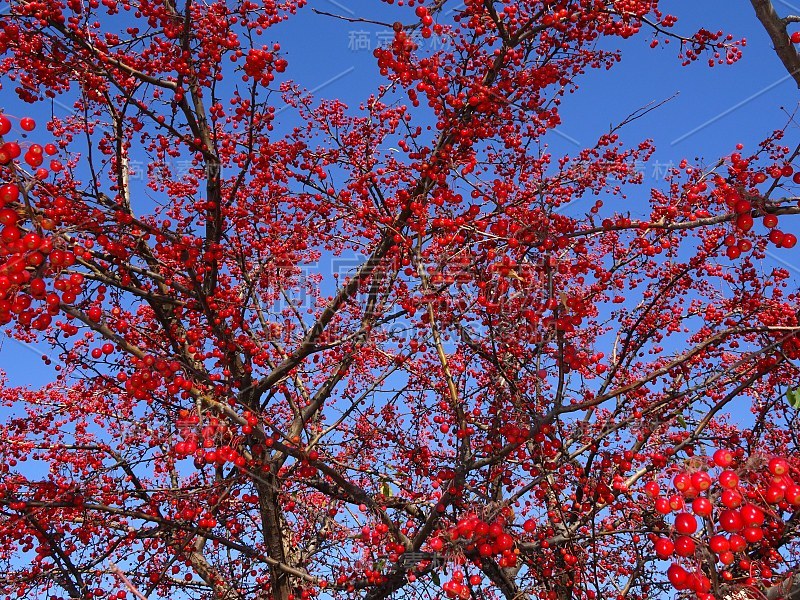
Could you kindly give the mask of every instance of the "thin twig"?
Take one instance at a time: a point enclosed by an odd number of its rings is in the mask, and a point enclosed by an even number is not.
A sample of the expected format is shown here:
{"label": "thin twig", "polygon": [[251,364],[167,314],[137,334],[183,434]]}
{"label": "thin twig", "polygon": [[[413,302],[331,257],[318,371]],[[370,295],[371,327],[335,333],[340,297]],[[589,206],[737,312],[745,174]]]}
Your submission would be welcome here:
{"label": "thin twig", "polygon": [[124,586],[128,589],[140,600],[148,600],[146,596],[141,593],[133,584],[120,568],[111,560],[110,565],[111,569],[121,580]]}
{"label": "thin twig", "polygon": [[390,23],[368,19],[361,17],[349,17],[328,12],[313,8],[312,11],[316,14],[323,15],[353,23],[366,23],[384,26],[390,28],[394,25]]}

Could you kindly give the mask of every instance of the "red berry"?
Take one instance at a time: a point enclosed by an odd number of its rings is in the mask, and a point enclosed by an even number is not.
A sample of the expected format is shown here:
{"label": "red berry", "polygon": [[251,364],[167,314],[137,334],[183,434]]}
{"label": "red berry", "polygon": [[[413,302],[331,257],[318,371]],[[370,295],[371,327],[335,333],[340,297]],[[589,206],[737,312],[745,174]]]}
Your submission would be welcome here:
{"label": "red berry", "polygon": [[676,589],[681,590],[686,588],[689,580],[689,573],[679,565],[671,564],[667,571],[667,576],[670,582]]}
{"label": "red berry", "polygon": [[782,475],[788,472],[789,466],[786,460],[782,458],[778,457],[773,457],[769,462],[768,466],[769,470],[773,475],[778,476]]}
{"label": "red berry", "polygon": [[20,120],[20,127],[25,131],[31,131],[36,128],[36,123],[31,117],[25,117]]}
{"label": "red berry", "polygon": [[15,211],[9,208],[0,209],[0,224],[7,225],[14,224],[18,221],[19,217]]}
{"label": "red berry", "polygon": [[8,142],[3,145],[3,151],[9,155],[13,159],[18,158],[21,154],[21,148],[17,142]]}
{"label": "red berry", "polygon": [[744,523],[747,526],[755,526],[764,524],[765,517],[763,511],[752,503],[746,503],[739,510]]}
{"label": "red berry", "polygon": [[530,533],[536,530],[537,526],[537,521],[533,519],[527,519],[523,524],[523,530],[528,533]]}
{"label": "red berry", "polygon": [[660,487],[656,481],[650,481],[645,484],[644,489],[646,494],[651,497],[654,498],[658,496],[660,492]]}
{"label": "red berry", "polygon": [[681,510],[685,508],[685,504],[684,500],[682,496],[678,494],[675,494],[669,497],[669,505],[672,511],[677,511]]}
{"label": "red berry", "polygon": [[707,517],[711,515],[713,507],[712,502],[707,498],[703,497],[699,497],[694,500],[692,504],[692,508],[694,513],[699,516],[703,517]]}
{"label": "red berry", "polygon": [[716,534],[710,538],[709,543],[709,548],[714,552],[718,554],[729,550],[730,547],[728,539],[724,536],[720,534]]}
{"label": "red berry", "polygon": [[707,490],[711,485],[712,481],[711,477],[707,472],[703,471],[698,471],[693,473],[691,477],[692,486],[701,491]]}
{"label": "red berry", "polygon": [[689,535],[695,533],[697,530],[698,526],[696,518],[691,513],[683,512],[676,515],[675,522],[675,528],[678,533],[685,535]]}
{"label": "red berry", "polygon": [[772,229],[770,232],[768,237],[771,242],[777,246],[781,246],[783,241],[784,236],[783,232],[777,229]]}
{"label": "red berry", "polygon": [[710,592],[711,588],[711,583],[708,577],[701,573],[694,573],[692,581],[692,588],[698,595],[703,594]]}
{"label": "red berry", "polygon": [[720,497],[721,502],[725,507],[730,508],[735,508],[741,505],[742,501],[742,496],[737,490],[727,489],[723,491]]}
{"label": "red berry", "polygon": [[679,536],[676,540],[674,544],[675,553],[679,556],[686,557],[693,555],[696,549],[696,545],[692,538],[687,536]]}
{"label": "red berry", "polygon": [[800,485],[792,484],[786,487],[784,495],[784,499],[790,504],[794,506],[800,506]]}
{"label": "red berry", "polygon": [[655,508],[658,513],[663,514],[669,514],[672,510],[669,500],[665,497],[658,497],[655,502]]}
{"label": "red berry", "polygon": [[735,471],[729,470],[724,470],[719,476],[719,481],[720,485],[724,488],[732,489],[738,486],[739,482],[739,478]]}
{"label": "red berry", "polygon": [[25,153],[24,159],[27,164],[32,167],[38,167],[42,164],[43,160],[41,154],[33,153],[29,151]]}
{"label": "red berry", "polygon": [[713,454],[713,459],[715,464],[720,467],[726,468],[731,465],[734,459],[733,454],[729,450],[723,449],[719,449]]}
{"label": "red berry", "polygon": [[749,214],[741,214],[737,217],[736,224],[737,228],[744,232],[749,231],[752,227],[754,223],[753,217]]}
{"label": "red berry", "polygon": [[742,535],[748,543],[755,543],[764,538],[763,528],[755,526],[751,526],[746,528],[742,531]]}
{"label": "red berry", "polygon": [[502,533],[496,540],[495,545],[499,551],[511,550],[514,546],[514,538],[510,535],[506,533]]}
{"label": "red berry", "polygon": [[776,485],[770,485],[764,495],[765,501],[770,504],[777,504],[784,500],[784,489]]}
{"label": "red berry", "polygon": [[744,523],[740,513],[738,510],[729,509],[722,511],[719,517],[719,522],[720,526],[724,531],[731,532],[738,532],[744,527]]}
{"label": "red berry", "polygon": [[19,190],[17,186],[11,183],[0,186],[0,203],[4,204],[18,201],[19,195]]}
{"label": "red berry", "polygon": [[682,472],[675,475],[673,479],[673,484],[676,490],[683,492],[688,489],[692,485],[690,476],[686,472]]}
{"label": "red berry", "polygon": [[726,250],[726,255],[729,259],[733,260],[737,258],[741,255],[741,250],[736,246],[729,246]]}
{"label": "red berry", "polygon": [[656,540],[654,545],[656,554],[660,559],[665,559],[671,556],[675,550],[675,546],[672,541],[668,538],[660,538]]}
{"label": "red berry", "polygon": [[731,552],[740,552],[744,550],[747,545],[746,540],[742,536],[734,534],[730,536],[729,540],[730,548]]}

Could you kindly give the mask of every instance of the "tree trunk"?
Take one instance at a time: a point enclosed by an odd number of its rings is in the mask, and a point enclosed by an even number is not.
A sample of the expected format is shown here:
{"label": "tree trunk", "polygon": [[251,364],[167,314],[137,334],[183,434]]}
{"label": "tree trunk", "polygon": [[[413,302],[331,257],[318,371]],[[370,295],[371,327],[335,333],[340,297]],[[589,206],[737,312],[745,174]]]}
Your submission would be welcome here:
{"label": "tree trunk", "polygon": [[[262,524],[262,531],[269,556],[283,564],[288,564],[284,542],[284,537],[281,525],[281,515],[277,490],[277,479],[274,473],[267,473],[263,480],[257,483]],[[288,574],[278,566],[273,564],[270,568],[271,596],[272,600],[288,600],[292,587]]]}

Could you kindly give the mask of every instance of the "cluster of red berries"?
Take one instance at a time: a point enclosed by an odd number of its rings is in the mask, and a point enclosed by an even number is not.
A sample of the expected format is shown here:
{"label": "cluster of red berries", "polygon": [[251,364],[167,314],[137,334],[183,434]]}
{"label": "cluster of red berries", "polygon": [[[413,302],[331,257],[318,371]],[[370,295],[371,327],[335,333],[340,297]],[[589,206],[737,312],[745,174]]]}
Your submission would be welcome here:
{"label": "cluster of red berries", "polygon": [[[737,566],[748,573],[758,566],[760,575],[767,579],[773,575],[767,563],[774,553],[770,546],[784,528],[779,512],[800,508],[800,487],[790,476],[791,466],[785,458],[773,457],[761,471],[745,465],[737,471],[733,469],[734,454],[727,450],[717,450],[713,456],[712,472],[702,466],[693,471],[685,470],[674,475],[672,482],[675,493],[662,496],[660,484],[653,480],[644,485],[645,493],[654,499],[654,509],[659,515],[674,516],[669,530],[650,534],[657,558],[676,561],[667,569],[667,578],[676,589],[695,591],[699,600],[712,600],[711,582],[701,565],[709,566],[700,558],[710,551],[720,565],[722,581],[731,581],[735,577],[730,569]],[[755,550],[763,557],[761,566],[752,563]],[[751,585],[757,581],[747,576],[745,583]]]}
{"label": "cluster of red berries", "polygon": [[[47,233],[55,228],[55,222],[49,213],[68,210],[66,199],[61,197],[52,199],[50,208],[34,223],[25,208],[27,199],[22,197],[48,176],[48,169],[41,166],[45,156],[58,153],[54,145],[29,144],[23,158],[30,167],[37,168],[32,179],[26,183],[24,173],[12,165],[23,152],[18,142],[1,140],[12,130],[11,120],[0,114],[0,167],[12,166],[5,178],[10,181],[0,187],[0,324],[6,324],[14,320],[23,326],[45,331],[51,325],[52,317],[59,312],[61,302],[72,305],[83,290],[84,277],[76,272],[60,278],[60,272],[76,264],[78,249],[59,248],[55,237]],[[34,119],[22,118],[18,124],[25,133],[35,129]],[[60,171],[63,167],[59,161],[51,160],[50,171]],[[53,278],[53,289],[49,290],[44,278]]]}
{"label": "cluster of red berries", "polygon": [[[159,390],[164,380],[170,380],[174,378],[176,373],[180,368],[180,364],[176,361],[166,361],[149,355],[140,359],[136,358],[130,359],[133,370],[131,374],[121,371],[116,376],[117,381],[124,385],[125,391],[133,397],[139,400],[146,400],[152,397],[155,392]],[[107,343],[101,349],[101,354],[110,354],[115,349]]]}
{"label": "cluster of red berries", "polygon": [[[284,72],[288,64],[287,60],[280,58],[276,58],[275,54],[264,46],[260,49],[254,48],[247,53],[243,69],[245,73],[244,80],[246,81],[250,78],[256,79],[264,86],[268,86],[274,79],[274,72]],[[279,46],[275,45],[274,50],[278,50]]]}
{"label": "cluster of red berries", "polygon": [[[63,169],[62,163],[56,159],[50,160],[49,169],[42,167],[45,157],[55,155],[58,151],[55,145],[51,143],[44,146],[35,143],[27,145],[23,159],[26,164],[32,168],[36,168],[35,177],[40,180],[46,178],[51,170],[57,172]],[[7,165],[22,155],[22,148],[17,141],[5,141],[0,144],[0,165]],[[6,136],[12,129],[12,124],[9,118],[4,115],[0,115],[0,136]],[[31,117],[20,118],[19,127],[26,132],[33,131],[37,125]]]}
{"label": "cluster of red berries", "polygon": [[[713,180],[715,187],[712,193],[736,216],[733,222],[733,231],[724,238],[725,252],[729,258],[734,259],[753,248],[752,240],[745,238],[739,238],[737,234],[750,232],[755,224],[755,217],[761,215],[764,227],[768,230],[767,237],[771,243],[780,248],[793,248],[797,243],[797,235],[778,230],[778,216],[754,200],[760,193],[753,187],[748,192],[751,196],[743,195],[742,188],[747,186],[755,186],[765,183],[770,178],[775,181],[791,177],[794,184],[800,184],[800,172],[796,172],[791,164],[775,164],[764,169],[754,170],[751,163],[752,159],[745,157],[738,151],[731,155],[728,180],[718,174]],[[704,181],[691,187],[686,199],[696,202],[708,187]],[[736,149],[742,149],[741,143]]]}
{"label": "cluster of red berries", "polygon": [[[461,519],[452,527],[433,538],[430,544],[431,549],[438,552],[444,548],[446,543],[463,546],[466,553],[476,552],[481,557],[491,557],[500,556],[498,563],[503,568],[516,566],[517,562],[517,555],[514,551],[515,545],[515,538],[506,531],[505,522],[502,517],[498,517],[490,523],[475,515],[471,515]],[[536,521],[531,519],[525,522],[523,527],[527,533],[536,529]]]}
{"label": "cluster of red berries", "polygon": [[[191,414],[187,411],[181,411],[179,433],[183,439],[175,444],[174,451],[177,458],[185,458],[193,455],[198,469],[206,464],[223,465],[227,463],[235,464],[239,468],[246,466],[246,459],[237,451],[234,433],[228,425],[216,417],[211,418],[197,431],[201,419],[195,414]],[[248,414],[249,431],[258,421],[253,415]]]}
{"label": "cluster of red berries", "polygon": [[212,529],[217,526],[217,521],[213,514],[208,510],[204,510],[199,507],[192,506],[187,503],[182,503],[179,507],[179,509],[175,515],[176,518],[187,521],[193,521],[199,517],[200,517],[197,521],[198,526],[205,529]]}
{"label": "cluster of red berries", "polygon": [[[741,198],[735,194],[733,200],[729,201],[729,205],[737,215],[734,225],[736,231],[745,233],[751,230],[754,225],[755,221],[752,215],[753,207],[750,201]],[[775,246],[785,248],[793,248],[797,243],[797,238],[794,234],[783,232],[777,228],[778,218],[775,214],[769,213],[763,216],[763,225],[769,231],[768,238]],[[742,252],[748,252],[752,247],[752,242],[747,239],[737,239],[734,234],[729,234],[724,241],[727,256],[732,259],[738,258]]]}
{"label": "cluster of red berries", "polygon": [[481,581],[481,577],[476,574],[469,577],[469,585],[465,585],[464,573],[459,570],[453,573],[451,579],[443,584],[442,588],[448,598],[459,598],[463,600],[469,600],[472,596],[469,586],[475,586],[479,585]]}

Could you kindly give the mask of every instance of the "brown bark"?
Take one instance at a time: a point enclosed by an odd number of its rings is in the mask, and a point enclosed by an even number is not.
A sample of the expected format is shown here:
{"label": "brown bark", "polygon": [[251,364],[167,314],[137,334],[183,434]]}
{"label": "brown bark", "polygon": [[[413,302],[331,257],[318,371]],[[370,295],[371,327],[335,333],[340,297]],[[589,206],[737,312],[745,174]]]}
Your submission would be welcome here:
{"label": "brown bark", "polygon": [[789,73],[800,88],[800,57],[795,46],[790,41],[786,28],[786,22],[777,15],[771,0],[751,0],[757,16],[761,22],[773,43],[775,51]]}
{"label": "brown bark", "polygon": [[[257,483],[264,540],[268,549],[269,556],[282,564],[288,564],[281,522],[281,513],[277,491],[277,479],[273,473],[269,473],[263,480]],[[288,600],[292,589],[289,575],[277,565],[270,563],[271,600]]]}

